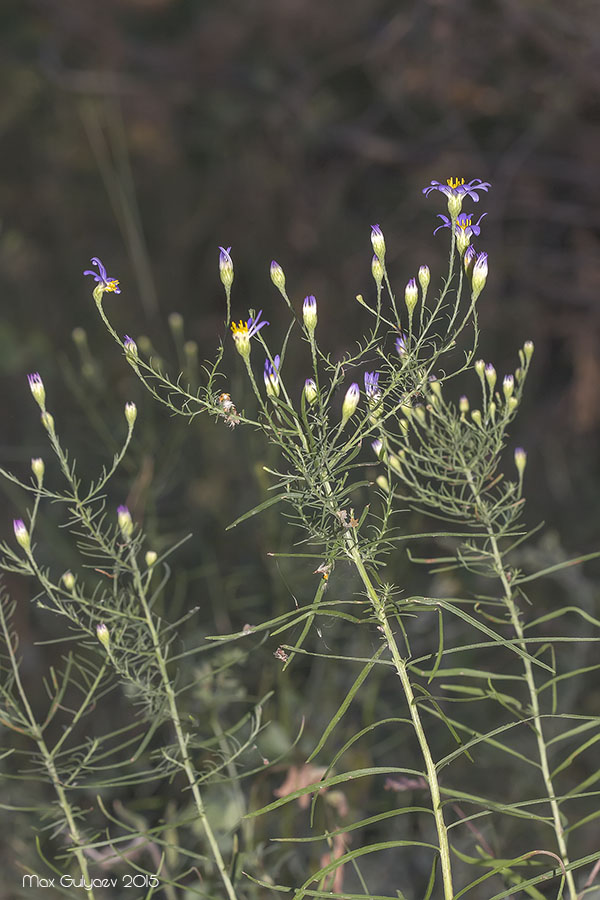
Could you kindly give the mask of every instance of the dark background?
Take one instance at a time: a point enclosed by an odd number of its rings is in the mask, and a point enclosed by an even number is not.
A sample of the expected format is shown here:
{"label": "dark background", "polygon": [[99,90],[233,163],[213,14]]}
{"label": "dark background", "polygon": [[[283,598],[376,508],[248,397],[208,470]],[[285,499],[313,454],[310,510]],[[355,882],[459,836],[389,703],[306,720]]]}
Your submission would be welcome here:
{"label": "dark background", "polygon": [[[444,198],[420,193],[431,179],[480,177],[493,185],[473,211],[488,213],[476,248],[489,252],[490,274],[480,305],[483,356],[496,364],[500,377],[517,366],[516,350],[529,337],[537,346],[526,399],[513,438],[528,450],[529,523],[547,520],[549,564],[564,553],[589,552],[597,548],[600,290],[600,7],[595,3],[528,0],[368,2],[134,0],[5,2],[0,5],[0,147],[0,290],[1,464],[24,474],[32,455],[49,455],[24,375],[41,371],[59,431],[86,473],[95,471],[122,432],[122,403],[134,398],[140,406],[138,436],[110,502],[126,500],[158,549],[190,530],[195,536],[182,552],[172,612],[185,608],[190,596],[202,605],[204,630],[226,630],[290,607],[290,590],[306,601],[314,576],[267,560],[266,551],[288,549],[295,536],[274,512],[226,534],[226,524],[265,497],[262,465],[272,460],[256,435],[198,420],[188,428],[141,395],[129,369],[98,319],[83,270],[95,254],[121,282],[122,295],[105,294],[104,304],[119,332],[146,336],[175,374],[179,363],[166,321],[174,310],[185,317],[185,339],[198,342],[200,360],[210,356],[223,331],[224,299],[218,277],[218,244],[234,247],[234,315],[263,307],[275,336],[284,329],[284,307],[267,274],[273,256],[283,265],[296,307],[308,292],[318,296],[321,342],[338,356],[353,343],[363,322],[354,294],[371,292],[369,226],[378,221],[386,234],[389,268],[398,291],[425,261],[435,281],[445,272],[446,232],[432,236]],[[57,511],[50,509],[43,555],[74,566]],[[32,676],[42,659],[30,643],[40,624],[27,606],[19,606],[19,626]],[[235,374],[226,386],[240,406],[250,401],[230,340],[225,363]],[[19,495],[5,487],[5,535],[14,511],[24,512]],[[276,714],[294,732],[287,686]],[[76,325],[85,329],[90,352],[78,350],[71,336]],[[17,581],[12,590],[28,597],[29,586]],[[398,558],[391,568],[401,574],[406,563]],[[318,683],[314,669],[305,683]]]}

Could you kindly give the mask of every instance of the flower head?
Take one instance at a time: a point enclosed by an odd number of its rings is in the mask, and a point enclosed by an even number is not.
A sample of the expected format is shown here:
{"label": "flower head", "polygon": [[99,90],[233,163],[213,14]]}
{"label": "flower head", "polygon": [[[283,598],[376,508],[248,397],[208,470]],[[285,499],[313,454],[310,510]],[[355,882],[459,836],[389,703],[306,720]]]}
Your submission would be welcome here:
{"label": "flower head", "polygon": [[418,290],[415,279],[411,277],[405,288],[405,302],[410,318],[418,301]]}
{"label": "flower head", "polygon": [[307,378],[305,381],[303,392],[307,402],[311,405],[314,403],[318,396],[318,392],[317,387],[315,380],[311,378]]}
{"label": "flower head", "polygon": [[285,275],[282,268],[277,261],[273,260],[270,265],[270,276],[273,283],[282,293],[285,289]]}
{"label": "flower head", "polygon": [[122,505],[117,508],[117,519],[120,530],[124,538],[128,539],[131,535],[133,531],[133,522],[128,506]]}
{"label": "flower head", "polygon": [[219,260],[219,272],[222,283],[228,292],[230,290],[234,277],[233,263],[230,255],[231,247],[226,248],[222,247],[219,247],[220,251]]}
{"label": "flower head", "polygon": [[401,357],[405,355],[407,351],[407,336],[402,333],[396,338],[395,345],[397,354]]}
{"label": "flower head", "polygon": [[14,533],[17,541],[22,548],[27,551],[30,547],[30,537],[27,529],[22,519],[15,519],[13,522]]}
{"label": "flower head", "polygon": [[31,463],[31,469],[37,480],[39,485],[42,484],[45,471],[45,465],[43,459],[39,458],[32,458]]}
{"label": "flower head", "polygon": [[[468,240],[473,235],[478,236],[481,230],[479,224],[483,218],[488,213],[483,213],[475,224],[473,224],[473,219],[470,214],[462,213],[456,217],[455,224],[455,233],[457,238],[462,237]],[[451,219],[442,214],[438,214],[438,218],[442,219],[442,223],[434,230],[434,234],[442,228],[446,227],[450,228],[452,224]]]}
{"label": "flower head", "polygon": [[488,255],[485,251],[478,255],[472,271],[472,279],[471,283],[472,289],[472,299],[476,300],[483,289],[487,280],[488,270],[488,262],[487,264]]}
{"label": "flower head", "polygon": [[378,382],[380,376],[378,372],[365,372],[364,377],[365,390],[368,400],[374,403],[380,399],[381,393],[379,389]]}
{"label": "flower head", "polygon": [[100,293],[107,292],[121,293],[118,280],[108,276],[105,267],[99,258],[93,257],[90,262],[98,268],[98,272],[91,270],[86,270],[82,273],[85,275],[92,275],[99,287],[94,290],[99,290]]}
{"label": "flower head", "polygon": [[371,226],[371,240],[374,252],[378,259],[383,264],[385,256],[386,248],[384,236],[380,227],[378,224]]}
{"label": "flower head", "polygon": [[345,395],[342,407],[342,425],[346,423],[356,410],[360,397],[360,389],[357,383],[353,383],[348,389]]}
{"label": "flower head", "polygon": [[464,179],[450,178],[443,184],[437,181],[432,181],[429,186],[423,189],[423,193],[427,196],[433,191],[437,190],[444,194],[447,198],[448,202],[448,211],[453,219],[460,213],[462,206],[462,201],[464,196],[469,196],[474,202],[478,202],[479,198],[478,192],[488,190],[490,186],[488,182],[483,182],[479,179],[473,179],[469,182],[465,183]]}
{"label": "flower head", "polygon": [[238,324],[232,321],[231,326],[232,334],[238,351],[244,358],[248,358],[250,354],[250,339],[257,334],[262,327],[270,323],[265,320],[259,322],[262,311],[261,309],[254,319],[251,317],[245,322],[241,320]]}
{"label": "flower head", "polygon": [[138,355],[138,350],[136,342],[127,334],[124,337],[123,345],[127,355],[134,356],[134,357]]}
{"label": "flower head", "polygon": [[422,265],[419,270],[418,275],[419,282],[424,295],[426,293],[430,282],[430,271],[428,265]]}
{"label": "flower head", "polygon": [[40,374],[36,372],[28,375],[28,381],[31,392],[34,398],[43,412],[45,409],[45,388]]}
{"label": "flower head", "polygon": [[110,639],[110,635],[107,626],[103,623],[99,623],[96,628],[96,634],[98,639],[107,651],[109,649]]}
{"label": "flower head", "polygon": [[267,395],[271,397],[278,397],[280,392],[279,378],[280,356],[276,355],[272,363],[269,359],[265,359],[264,378]]}
{"label": "flower head", "polygon": [[127,423],[131,429],[133,426],[137,417],[137,408],[135,403],[131,402],[126,402],[124,412]]}
{"label": "flower head", "polygon": [[317,303],[314,295],[309,295],[304,299],[303,306],[303,318],[304,324],[308,331],[312,334],[314,333],[317,323]]}

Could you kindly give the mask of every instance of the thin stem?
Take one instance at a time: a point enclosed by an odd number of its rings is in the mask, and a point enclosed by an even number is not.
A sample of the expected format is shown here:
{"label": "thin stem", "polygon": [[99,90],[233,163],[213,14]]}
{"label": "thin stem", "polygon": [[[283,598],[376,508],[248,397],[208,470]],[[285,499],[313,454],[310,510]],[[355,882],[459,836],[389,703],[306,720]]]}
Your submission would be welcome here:
{"label": "thin stem", "polygon": [[194,799],[196,808],[227,894],[229,900],[237,900],[236,892],[232,883],[215,836],[207,816],[193,765],[188,752],[188,743],[183,729],[174,691],[167,669],[167,665],[151,611],[148,604],[139,568],[132,550],[130,558],[136,590],[141,604],[151,637],[156,658],[167,700],[171,721],[175,731],[183,768],[187,777]]}
{"label": "thin stem", "polygon": [[[565,867],[569,865],[566,837],[561,819],[559,806],[554,789],[543,730],[538,696],[532,664],[527,654],[523,660],[526,681],[528,689],[541,768],[552,814],[557,845]],[[503,586],[505,603],[509,612],[511,622],[519,640],[519,647],[527,653],[527,648],[518,608],[514,600],[513,593],[504,565],[502,556],[492,524],[487,515],[485,505],[475,484],[470,469],[465,465],[466,476],[478,509],[479,514],[487,530],[496,572]],[[570,900],[577,900],[577,892],[573,872],[567,869],[566,878]]]}
{"label": "thin stem", "polygon": [[[22,702],[30,728],[30,734],[40,753],[58,799],[59,804],[69,829],[69,834],[80,870],[85,882],[89,883],[90,879],[87,861],[82,846],[82,839],[77,825],[76,818],[58,774],[53,757],[43,737],[41,729],[34,715],[20,678],[20,674],[3,608],[0,612],[0,621],[11,666],[16,686]],[[90,889],[87,893],[90,900],[94,900],[94,892]]]}
{"label": "thin stem", "polygon": [[[544,737],[540,712],[539,700],[531,660],[526,656],[523,661],[535,727],[535,731],[539,757],[545,785],[552,813],[555,834],[559,851],[565,866],[568,867],[569,863],[566,838],[551,775],[546,744]],[[514,600],[511,587],[506,574],[496,537],[491,528],[487,527],[497,572],[503,586],[505,594],[504,599],[510,614],[512,624],[518,637],[521,648],[526,651],[526,643],[517,605]],[[576,900],[578,896],[572,871],[567,869],[566,878],[570,900]]]}
{"label": "thin stem", "polygon": [[348,547],[349,554],[362,580],[380,623],[398,675],[401,681],[425,765],[438,837],[445,900],[451,900],[454,896],[449,843],[444,819],[438,778],[436,768],[421,720],[407,669],[406,661],[402,658],[384,606],[376,591],[363,562],[356,544],[353,540]]}

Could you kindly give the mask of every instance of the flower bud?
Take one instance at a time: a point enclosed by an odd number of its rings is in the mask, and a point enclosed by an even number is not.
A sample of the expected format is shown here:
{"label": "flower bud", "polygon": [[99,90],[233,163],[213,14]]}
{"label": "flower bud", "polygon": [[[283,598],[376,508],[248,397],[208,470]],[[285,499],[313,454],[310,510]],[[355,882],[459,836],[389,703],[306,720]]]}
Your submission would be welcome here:
{"label": "flower bud", "polygon": [[303,317],[304,325],[311,335],[313,335],[317,324],[317,303],[315,298],[313,295],[309,295],[304,299],[303,306]]}
{"label": "flower bud", "polygon": [[32,458],[31,463],[31,468],[33,473],[38,481],[38,486],[42,484],[45,471],[45,466],[44,461],[40,458]]}
{"label": "flower bud", "polygon": [[428,265],[424,265],[420,267],[418,274],[418,279],[424,296],[426,294],[430,281],[430,271]]}
{"label": "flower bud", "polygon": [[506,400],[508,400],[512,395],[514,391],[514,377],[511,375],[505,375],[503,382],[503,392]]}
{"label": "flower bud", "polygon": [[418,420],[421,425],[425,425],[427,420],[426,413],[422,406],[414,407],[414,414]]}
{"label": "flower bud", "polygon": [[274,358],[273,363],[268,359],[265,360],[264,375],[264,379],[267,396],[272,397],[278,397],[280,393],[279,373],[280,361],[280,356],[276,355]]}
{"label": "flower bud", "polygon": [[468,278],[472,277],[472,272],[476,257],[476,252],[473,246],[469,245],[466,250],[463,259],[464,270]]}
{"label": "flower bud", "polygon": [[527,363],[531,360],[534,350],[534,345],[533,341],[529,340],[524,343],[523,350]]}
{"label": "flower bud", "polygon": [[226,248],[219,247],[220,251],[219,260],[219,270],[220,278],[227,292],[230,290],[234,279],[234,272],[232,259],[230,255],[231,247]]}
{"label": "flower bud", "polygon": [[392,453],[389,456],[388,461],[389,465],[398,475],[402,475],[401,457],[404,455],[402,451],[401,453],[397,455]]}
{"label": "flower bud", "polygon": [[375,439],[371,444],[373,451],[378,459],[381,459],[381,456],[383,448],[383,442],[379,439]]}
{"label": "flower bud", "polygon": [[405,355],[407,351],[407,339],[406,335],[401,333],[396,339],[395,346],[397,354],[401,357]]}
{"label": "flower bud", "polygon": [[523,475],[526,465],[527,459],[527,455],[524,449],[519,447],[515,449],[514,456],[515,465],[517,469],[520,479],[522,479]]}
{"label": "flower bud", "polygon": [[384,268],[382,264],[377,255],[373,255],[371,267],[372,275],[378,289],[382,287],[381,286],[383,281],[384,273]]}
{"label": "flower bud", "polygon": [[107,626],[103,623],[98,623],[96,630],[97,638],[107,651],[108,651],[110,643],[110,637],[109,632]]}
{"label": "flower bud", "polygon": [[169,314],[168,319],[168,323],[172,333],[176,337],[183,335],[184,323],[183,317],[179,312],[174,312]]}
{"label": "flower bud", "polygon": [[283,293],[285,290],[285,276],[282,268],[274,259],[270,265],[270,276],[273,283],[278,290]]}
{"label": "flower bud", "polygon": [[493,401],[491,401],[488,406],[488,410],[490,419],[494,422],[495,422],[497,407],[496,403]]}
{"label": "flower bud", "polygon": [[469,401],[466,395],[460,396],[459,405],[459,409],[462,414],[466,414],[469,410],[470,406]]}
{"label": "flower bud", "polygon": [[507,402],[507,408],[511,413],[515,411],[518,406],[518,401],[516,397],[514,396],[510,396]]}
{"label": "flower bud", "polygon": [[128,424],[132,429],[137,417],[137,409],[136,404],[132,402],[125,403],[125,417]]}
{"label": "flower bud", "polygon": [[357,383],[353,383],[348,389],[345,395],[342,407],[342,425],[346,423],[356,410],[360,399],[360,389]]}
{"label": "flower bud", "polygon": [[482,418],[480,410],[476,409],[471,412],[471,416],[472,420],[476,425],[481,426],[482,422]]}
{"label": "flower bud", "polygon": [[45,409],[45,388],[41,376],[37,373],[28,374],[28,381],[31,392],[34,398],[43,412]]}
{"label": "flower bud", "polygon": [[485,370],[485,361],[480,359],[475,362],[474,367],[476,372],[480,378],[482,378]]}
{"label": "flower bud", "polygon": [[489,387],[491,393],[493,394],[494,388],[496,383],[497,377],[496,371],[493,365],[490,363],[485,366],[485,377]]}
{"label": "flower bud", "polygon": [[16,539],[19,545],[27,552],[30,548],[30,537],[27,529],[22,519],[15,519],[13,522],[13,526]]}
{"label": "flower bud", "polygon": [[129,539],[133,531],[133,523],[129,509],[124,505],[118,506],[117,513],[118,524],[124,538]]}
{"label": "flower bud", "polygon": [[158,557],[156,551],[147,551],[145,555],[145,562],[147,567],[150,568],[155,564]]}
{"label": "flower bud", "polygon": [[374,253],[378,258],[383,266],[384,262],[386,250],[384,237],[379,225],[371,226],[371,241]]}
{"label": "flower bud", "polygon": [[376,478],[376,483],[378,487],[386,493],[389,493],[389,484],[388,480],[385,476],[381,475]]}
{"label": "flower bud", "polygon": [[124,335],[124,347],[126,354],[127,358],[136,358],[138,355],[138,348],[136,342],[128,335]]}
{"label": "flower bud", "polygon": [[429,385],[436,399],[442,399],[442,390],[441,383],[437,379],[433,378],[429,383]]}
{"label": "flower bud", "polygon": [[470,244],[470,233],[465,229],[461,228],[457,228],[456,233],[456,247],[460,256],[463,256]]}
{"label": "flower bud", "polygon": [[418,291],[415,279],[411,278],[407,284],[405,290],[405,302],[410,318],[418,301]]}
{"label": "flower bud", "polygon": [[71,591],[74,589],[75,583],[75,577],[70,571],[66,571],[62,576],[61,579],[63,583],[66,590]]}
{"label": "flower bud", "polygon": [[316,383],[313,378],[309,378],[305,380],[303,392],[304,392],[304,396],[309,405],[311,405],[317,400],[318,394]]}
{"label": "flower bud", "polygon": [[54,431],[54,419],[52,415],[46,411],[42,412],[41,420],[42,424],[47,431],[52,434]]}
{"label": "flower bud", "polygon": [[484,287],[487,279],[488,271],[488,254],[484,252],[478,255],[472,271],[472,300],[476,300],[480,294]]}

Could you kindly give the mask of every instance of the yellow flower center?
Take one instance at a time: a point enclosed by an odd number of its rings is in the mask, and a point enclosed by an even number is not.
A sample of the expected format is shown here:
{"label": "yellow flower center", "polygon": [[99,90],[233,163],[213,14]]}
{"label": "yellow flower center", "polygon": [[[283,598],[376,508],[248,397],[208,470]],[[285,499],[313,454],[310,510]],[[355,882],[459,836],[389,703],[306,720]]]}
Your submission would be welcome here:
{"label": "yellow flower center", "polygon": [[465,181],[463,177],[462,179],[456,178],[447,178],[447,184],[450,188],[454,190],[459,186],[464,185]]}
{"label": "yellow flower center", "polygon": [[234,322],[231,323],[231,327],[232,333],[234,338],[239,336],[242,337],[248,334],[248,321],[244,322],[240,320],[239,325]]}
{"label": "yellow flower center", "polygon": [[473,221],[469,218],[466,218],[462,221],[457,220],[456,224],[464,231],[469,227],[471,226],[471,221]]}
{"label": "yellow flower center", "polygon": [[117,291],[117,286],[119,285],[119,281],[115,279],[112,280],[108,282],[107,282],[104,288],[104,291],[113,292]]}

